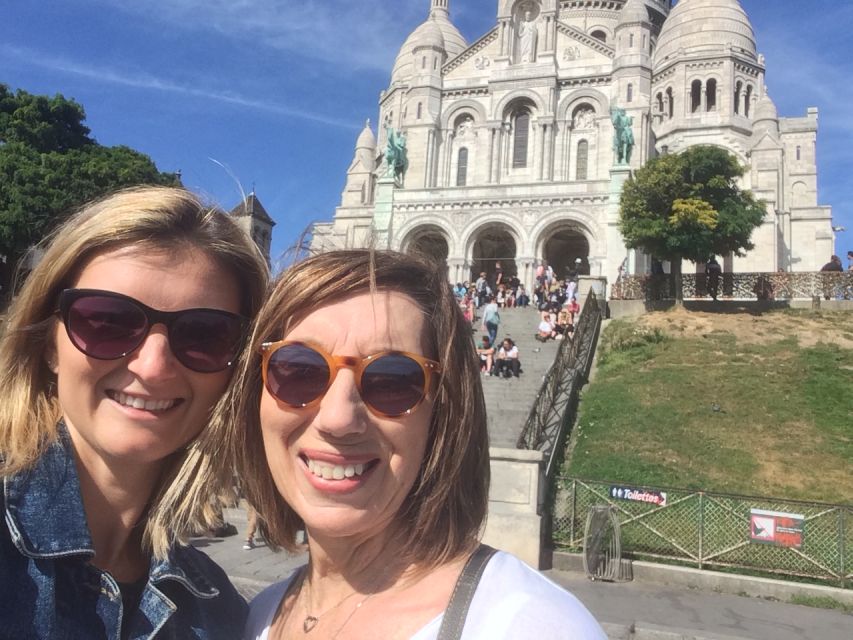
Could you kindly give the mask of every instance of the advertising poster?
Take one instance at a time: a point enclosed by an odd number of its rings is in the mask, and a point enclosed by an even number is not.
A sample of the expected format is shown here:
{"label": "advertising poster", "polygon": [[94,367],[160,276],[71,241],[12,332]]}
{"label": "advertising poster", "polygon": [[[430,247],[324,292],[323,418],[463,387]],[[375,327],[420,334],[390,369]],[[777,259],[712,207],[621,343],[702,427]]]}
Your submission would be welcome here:
{"label": "advertising poster", "polygon": [[804,515],[752,509],[750,513],[750,541],[757,543],[768,544],[783,547],[801,549],[803,541],[803,533]]}

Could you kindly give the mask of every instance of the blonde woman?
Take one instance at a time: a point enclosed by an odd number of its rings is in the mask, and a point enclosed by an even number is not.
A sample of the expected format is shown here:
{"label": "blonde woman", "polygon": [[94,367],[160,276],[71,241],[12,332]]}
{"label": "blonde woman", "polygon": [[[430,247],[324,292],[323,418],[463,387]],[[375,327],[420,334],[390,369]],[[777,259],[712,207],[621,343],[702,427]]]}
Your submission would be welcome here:
{"label": "blonde woman", "polygon": [[141,188],[121,192],[86,206],[57,231],[8,312],[0,345],[0,475],[4,487],[0,500],[0,628],[4,637],[84,639],[111,638],[237,638],[245,615],[245,603],[218,567],[196,549],[181,543],[191,531],[214,525],[216,497],[230,480],[229,462],[220,453],[229,447],[227,425],[211,419],[243,349],[248,321],[258,310],[266,289],[267,267],[255,247],[223,212],[203,205],[195,196],[181,189]]}

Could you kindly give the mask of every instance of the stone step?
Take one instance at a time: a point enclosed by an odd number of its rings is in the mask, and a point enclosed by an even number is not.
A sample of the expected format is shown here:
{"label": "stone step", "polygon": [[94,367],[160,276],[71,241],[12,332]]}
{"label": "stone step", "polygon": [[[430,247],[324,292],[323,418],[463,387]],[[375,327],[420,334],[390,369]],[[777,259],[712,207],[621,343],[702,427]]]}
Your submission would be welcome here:
{"label": "stone step", "polygon": [[[507,379],[483,375],[482,381],[488,421],[491,446],[514,448],[548,370],[553,362],[560,345],[559,341],[538,342],[535,337],[540,319],[539,312],[529,309],[500,309],[501,322],[497,336],[498,344],[506,337],[511,337],[518,347],[522,372],[519,378]],[[480,329],[480,320],[476,319],[473,326],[475,343],[479,344],[483,333]]]}

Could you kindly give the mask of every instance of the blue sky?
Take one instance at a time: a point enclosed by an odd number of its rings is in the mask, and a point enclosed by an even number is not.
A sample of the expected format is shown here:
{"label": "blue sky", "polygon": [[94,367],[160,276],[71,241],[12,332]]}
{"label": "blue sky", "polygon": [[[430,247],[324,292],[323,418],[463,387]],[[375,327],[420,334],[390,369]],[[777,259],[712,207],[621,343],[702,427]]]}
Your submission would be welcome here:
{"label": "blue sky", "polygon": [[[248,193],[254,183],[259,197],[277,223],[273,243],[274,256],[285,250],[312,221],[332,219],[356,140],[366,118],[376,119],[379,92],[387,86],[394,59],[406,36],[428,15],[429,0],[4,0],[0,5],[0,82],[38,94],[61,93],[83,104],[94,136],[104,145],[126,144],[150,155],[162,171],[182,170],[184,184],[230,209],[241,200],[239,183]],[[808,106],[820,107],[819,154],[820,204],[833,205],[834,224],[848,229],[838,235],[836,251],[844,257],[853,246],[853,179],[853,50],[848,29],[853,22],[853,2],[826,0],[741,0],[755,28],[759,50],[766,55],[768,88],[782,116],[803,116]],[[498,0],[451,0],[451,17],[470,43],[494,25]]]}

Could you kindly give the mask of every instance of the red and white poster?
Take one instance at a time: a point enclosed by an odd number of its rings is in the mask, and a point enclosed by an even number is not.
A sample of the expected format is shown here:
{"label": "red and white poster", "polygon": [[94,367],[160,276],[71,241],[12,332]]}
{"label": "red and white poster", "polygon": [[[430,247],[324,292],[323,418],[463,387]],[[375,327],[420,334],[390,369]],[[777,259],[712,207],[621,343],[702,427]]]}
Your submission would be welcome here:
{"label": "red and white poster", "polygon": [[767,544],[784,547],[801,549],[803,541],[803,533],[804,515],[752,509],[750,513],[750,538],[752,542]]}

